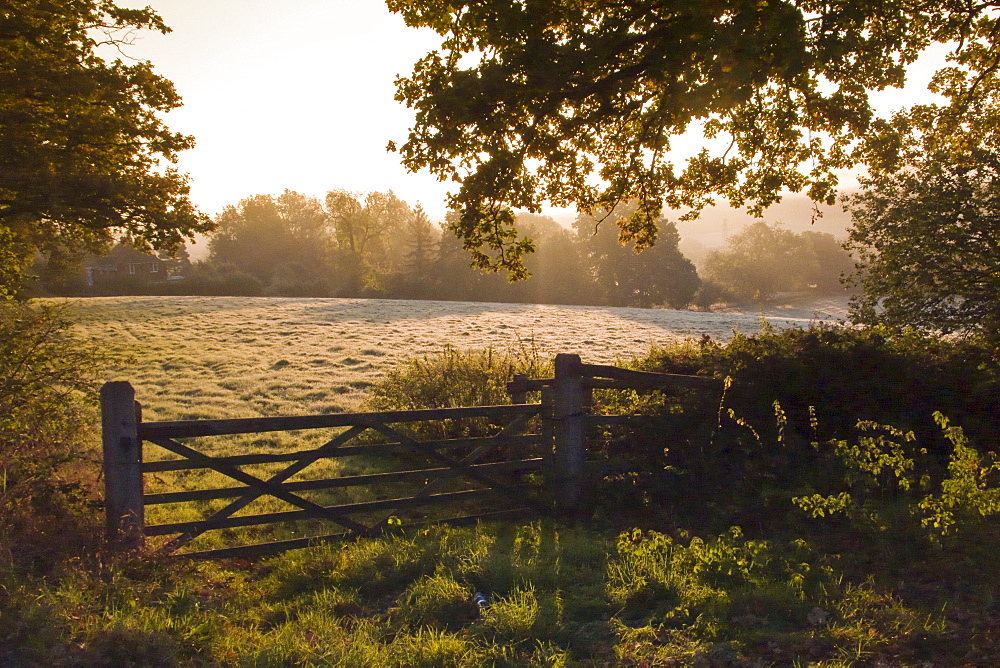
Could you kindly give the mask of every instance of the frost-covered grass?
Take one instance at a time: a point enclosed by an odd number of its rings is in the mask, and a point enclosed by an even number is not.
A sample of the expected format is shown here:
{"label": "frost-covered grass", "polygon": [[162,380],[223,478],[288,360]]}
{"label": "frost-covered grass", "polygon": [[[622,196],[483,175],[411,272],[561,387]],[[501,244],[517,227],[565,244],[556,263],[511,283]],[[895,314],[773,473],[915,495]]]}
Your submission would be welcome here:
{"label": "frost-covered grass", "polygon": [[[726,341],[736,331],[751,333],[759,329],[761,315],[624,308],[396,300],[185,297],[112,297],[75,300],[71,309],[82,334],[133,360],[108,371],[108,379],[127,380],[135,386],[146,420],[164,420],[306,414],[356,410],[363,406],[369,386],[401,361],[415,357],[438,355],[448,345],[460,349],[506,349],[523,345],[534,346],[543,359],[561,352],[578,353],[589,363],[606,363],[647,353],[651,347],[706,335]],[[814,319],[800,311],[768,320],[775,327],[806,326]]]}

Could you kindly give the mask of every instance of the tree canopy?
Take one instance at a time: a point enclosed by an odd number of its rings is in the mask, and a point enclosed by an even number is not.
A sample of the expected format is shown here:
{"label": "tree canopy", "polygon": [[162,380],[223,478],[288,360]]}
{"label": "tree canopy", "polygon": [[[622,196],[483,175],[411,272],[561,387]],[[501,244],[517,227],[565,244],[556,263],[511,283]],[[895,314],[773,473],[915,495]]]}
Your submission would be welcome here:
{"label": "tree canopy", "polygon": [[964,160],[941,154],[932,155],[895,174],[876,176],[865,181],[865,189],[850,200],[855,223],[850,232],[850,241],[860,259],[860,283],[865,293],[851,305],[856,319],[867,324],[880,323],[895,327],[911,326],[947,332],[961,330],[982,333],[995,342],[1000,341],[1000,154],[980,149]]}
{"label": "tree canopy", "polygon": [[654,247],[638,254],[632,245],[622,245],[611,227],[598,223],[605,216],[603,211],[594,215],[580,214],[574,224],[598,288],[603,292],[606,303],[625,306],[650,307],[664,304],[672,308],[682,308],[690,304],[701,283],[694,264],[678,250],[679,237],[675,224],[662,218],[656,221],[658,241]]}
{"label": "tree canopy", "polygon": [[[149,62],[103,59],[97,51],[126,47],[136,30],[170,31],[152,9],[122,9],[109,0],[0,0],[0,242],[22,262],[36,250],[102,246],[118,236],[143,249],[176,246],[184,237],[211,229],[211,222],[190,203],[187,177],[173,167],[179,152],[193,146],[193,138],[168,130],[159,116],[181,104],[172,83],[154,73]],[[0,291],[10,291],[6,281]]]}
{"label": "tree canopy", "polygon": [[327,280],[329,239],[326,214],[318,200],[287,189],[281,196],[258,195],[241,200],[237,206],[226,206],[216,218],[217,230],[209,242],[210,258],[215,265],[227,264],[259,280],[263,285],[274,284],[278,276],[287,277],[282,283],[292,283],[296,286],[312,285],[315,293],[322,294]]}
{"label": "tree canopy", "polygon": [[[692,219],[717,196],[757,213],[786,191],[805,192],[816,201],[833,202],[840,170],[865,163],[872,171],[896,170],[913,150],[932,144],[974,145],[995,128],[1000,28],[995,3],[819,0],[621,1],[387,0],[410,26],[433,28],[442,38],[441,47],[417,62],[411,75],[397,80],[397,99],[416,110],[416,122],[402,146],[390,143],[410,170],[427,168],[441,179],[459,183],[449,205],[461,213],[450,225],[480,267],[523,275],[522,257],[533,246],[518,234],[511,207],[535,211],[544,203],[576,207],[587,215],[633,201],[633,214],[617,220],[622,239],[642,248],[653,244],[663,204]],[[868,93],[904,84],[907,67],[933,42],[952,45],[951,63],[936,76],[931,87],[944,98],[941,104],[922,105],[885,119],[875,116]],[[679,158],[672,153],[677,135],[700,132],[707,146],[695,155]]]}

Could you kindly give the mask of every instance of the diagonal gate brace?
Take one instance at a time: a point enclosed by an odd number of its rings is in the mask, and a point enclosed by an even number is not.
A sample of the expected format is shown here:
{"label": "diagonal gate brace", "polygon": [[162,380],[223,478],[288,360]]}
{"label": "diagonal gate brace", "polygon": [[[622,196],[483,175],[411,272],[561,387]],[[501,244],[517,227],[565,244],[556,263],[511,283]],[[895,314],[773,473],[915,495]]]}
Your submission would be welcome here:
{"label": "diagonal gate brace", "polygon": [[[423,447],[422,444],[388,427],[378,430],[388,436],[399,438],[401,442],[416,448],[447,464],[451,468],[461,471],[470,477],[492,489],[502,486],[500,482],[478,473],[469,467],[499,445],[498,441],[506,437],[524,430],[527,422],[532,416],[522,414],[484,444],[479,446],[460,460],[456,460],[431,449]],[[426,484],[411,497],[415,499],[428,496],[441,486],[445,478],[439,476]],[[372,525],[371,529],[382,528],[399,509],[393,509],[380,520]]]}
{"label": "diagonal gate brace", "polygon": [[[368,532],[368,527],[347,517],[342,516],[282,488],[280,483],[273,479],[287,473],[285,480],[297,471],[288,472],[299,464],[297,462],[269,480],[263,480],[244,472],[233,466],[219,463],[212,457],[199,452],[170,439],[163,438],[150,441],[157,445],[188,459],[199,462],[207,467],[254,488],[254,491],[227,506],[227,517],[238,510],[234,506],[247,499],[240,508],[261,495],[270,495],[285,501],[304,510],[310,511],[318,518],[330,520],[363,535]],[[367,427],[354,427],[349,431],[325,445],[320,450],[328,451],[361,433]],[[221,511],[209,519],[216,521],[222,520]],[[316,455],[315,459],[304,464],[299,470],[310,464],[323,455]],[[168,549],[173,550],[192,539],[193,537]],[[354,431],[349,438],[342,438]],[[210,528],[198,532],[195,536]],[[167,544],[172,545],[177,539]],[[315,451],[308,456],[315,455]]]}

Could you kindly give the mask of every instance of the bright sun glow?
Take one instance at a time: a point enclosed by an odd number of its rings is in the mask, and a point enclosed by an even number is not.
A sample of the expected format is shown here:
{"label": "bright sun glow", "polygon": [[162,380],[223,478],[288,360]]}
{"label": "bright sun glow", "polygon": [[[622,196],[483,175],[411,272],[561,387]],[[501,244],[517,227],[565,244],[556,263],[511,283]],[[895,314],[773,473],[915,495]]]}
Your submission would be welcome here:
{"label": "bright sun glow", "polygon": [[[413,114],[393,99],[395,76],[408,73],[415,61],[436,45],[432,33],[409,29],[380,2],[357,2],[345,0],[300,0],[278,3],[255,0],[157,0],[153,5],[174,32],[164,36],[146,32],[127,52],[132,57],[151,60],[157,72],[173,81],[185,104],[166,118],[171,129],[196,136],[198,147],[181,155],[180,168],[191,175],[192,198],[203,211],[213,216],[224,206],[257,193],[277,194],[286,188],[317,197],[337,187],[362,192],[391,190],[410,203],[420,201],[433,217],[443,217],[446,186],[427,174],[408,174],[395,155],[384,150],[389,139],[403,140]],[[139,0],[118,4],[141,7],[148,3]]]}

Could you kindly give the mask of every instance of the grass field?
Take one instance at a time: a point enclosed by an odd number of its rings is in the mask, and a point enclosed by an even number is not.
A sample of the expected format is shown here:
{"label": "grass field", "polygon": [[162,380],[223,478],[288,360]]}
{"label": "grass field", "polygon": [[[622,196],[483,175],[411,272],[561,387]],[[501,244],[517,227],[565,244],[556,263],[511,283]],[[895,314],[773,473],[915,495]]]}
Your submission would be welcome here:
{"label": "grass field", "polygon": [[[59,666],[120,665],[154,666],[905,666],[996,665],[1000,636],[997,614],[1000,586],[990,565],[996,539],[990,531],[964,533],[962,543],[898,542],[895,533],[832,523],[753,536],[754,522],[720,533],[697,526],[675,526],[663,516],[632,513],[621,499],[602,497],[603,511],[586,521],[545,519],[457,528],[439,526],[295,551],[269,559],[191,563],[135,554],[88,562],[74,557],[58,575],[0,588],[0,664]],[[372,384],[408,357],[437,355],[448,345],[466,349],[529,347],[545,359],[558,352],[577,352],[590,362],[610,362],[644,354],[653,346],[707,334],[718,340],[760,328],[760,316],[629,309],[374,300],[227,298],[107,298],[73,301],[69,308],[81,335],[129,359],[107,370],[107,378],[130,380],[149,420],[304,414],[363,409]],[[318,434],[282,434],[243,439],[203,439],[218,454],[238,450],[300,447]],[[218,486],[220,475],[147,476],[147,491]],[[200,518],[214,506],[204,503],[148,513],[149,523]],[[767,316],[777,329],[814,322],[810,309],[791,305]],[[258,500],[245,513],[282,510],[282,502]],[[345,473],[344,465],[325,464],[308,477]],[[209,549],[243,534],[229,534],[192,547]],[[297,535],[289,528],[251,541]],[[485,592],[488,605],[479,607],[473,593]]]}
{"label": "grass field", "polygon": [[[360,409],[371,383],[403,359],[440,353],[447,344],[460,349],[535,347],[543,358],[562,352],[580,353],[585,362],[606,363],[647,353],[651,346],[704,335],[726,341],[735,330],[750,334],[760,328],[760,315],[621,308],[398,300],[181,297],[107,297],[71,301],[70,309],[83,335],[131,359],[108,373],[108,380],[128,380],[135,387],[147,420],[165,420],[325,413]],[[768,319],[774,327],[806,326],[816,319],[800,307]]]}

